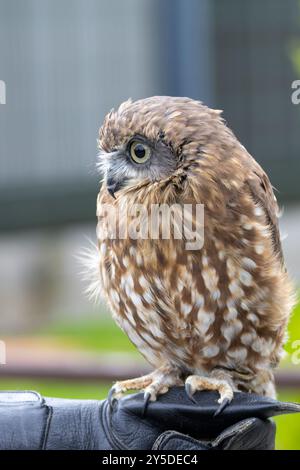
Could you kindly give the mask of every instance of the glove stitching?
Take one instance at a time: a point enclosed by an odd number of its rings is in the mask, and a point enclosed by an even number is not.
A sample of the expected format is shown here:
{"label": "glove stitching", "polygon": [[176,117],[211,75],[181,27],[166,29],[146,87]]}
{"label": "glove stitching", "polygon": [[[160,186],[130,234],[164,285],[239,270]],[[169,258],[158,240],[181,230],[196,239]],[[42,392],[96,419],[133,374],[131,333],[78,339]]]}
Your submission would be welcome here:
{"label": "glove stitching", "polygon": [[123,443],[123,442],[119,440],[113,431],[112,414],[110,409],[110,405],[106,402],[105,402],[103,407],[102,418],[103,416],[103,421],[102,421],[104,425],[103,427],[108,441],[113,449],[120,450],[130,450],[130,448],[126,447]]}
{"label": "glove stitching", "polygon": [[246,430],[252,426],[255,421],[256,418],[250,418],[245,421],[245,422],[234,428],[228,429],[226,430],[212,442],[212,447],[218,446],[223,440],[229,437],[235,436],[239,434],[241,434]]}
{"label": "glove stitching", "polygon": [[155,441],[152,447],[152,450],[161,450],[159,447],[163,442],[165,446],[168,442],[181,438],[180,439],[182,440],[193,444],[198,443],[204,445],[202,442],[188,435],[183,434],[173,430],[171,430],[165,432],[158,437]]}
{"label": "glove stitching", "polygon": [[50,425],[52,420],[53,412],[53,407],[51,406],[46,405],[48,413],[47,414],[47,418],[44,427],[41,440],[41,446],[40,446],[42,450],[45,450],[47,445],[48,438],[50,429]]}

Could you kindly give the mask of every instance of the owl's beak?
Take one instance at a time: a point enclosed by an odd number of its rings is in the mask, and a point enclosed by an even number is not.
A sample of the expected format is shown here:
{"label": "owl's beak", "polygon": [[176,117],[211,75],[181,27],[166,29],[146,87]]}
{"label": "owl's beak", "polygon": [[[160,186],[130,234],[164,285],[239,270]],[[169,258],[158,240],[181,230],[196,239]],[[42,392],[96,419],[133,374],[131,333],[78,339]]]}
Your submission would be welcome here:
{"label": "owl's beak", "polygon": [[108,177],[106,181],[107,189],[110,195],[115,199],[116,199],[115,193],[119,190],[122,184],[120,181],[116,181],[114,178]]}

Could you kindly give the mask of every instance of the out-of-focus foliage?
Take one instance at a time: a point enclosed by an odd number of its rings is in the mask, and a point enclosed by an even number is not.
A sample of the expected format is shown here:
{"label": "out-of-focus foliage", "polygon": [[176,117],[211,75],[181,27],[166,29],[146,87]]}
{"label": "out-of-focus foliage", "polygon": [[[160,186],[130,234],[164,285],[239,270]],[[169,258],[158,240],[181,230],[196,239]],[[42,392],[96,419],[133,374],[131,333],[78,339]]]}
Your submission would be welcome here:
{"label": "out-of-focus foliage", "polygon": [[[299,346],[296,342],[300,340],[300,303],[298,303],[294,309],[289,323],[288,330],[288,340],[285,346],[286,356],[282,361],[282,365],[291,366],[291,365],[298,366],[295,362],[293,364],[293,358],[300,360],[300,354],[296,354],[296,350],[299,350]],[[300,368],[300,363],[299,366]],[[300,394],[300,389],[299,392]]]}

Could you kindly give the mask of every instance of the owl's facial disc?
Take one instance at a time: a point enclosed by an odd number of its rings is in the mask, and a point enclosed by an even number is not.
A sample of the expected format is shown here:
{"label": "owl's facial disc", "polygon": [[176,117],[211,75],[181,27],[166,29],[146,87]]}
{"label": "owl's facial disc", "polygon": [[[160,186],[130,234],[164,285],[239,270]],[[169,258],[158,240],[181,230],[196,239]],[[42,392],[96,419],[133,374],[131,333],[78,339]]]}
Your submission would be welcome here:
{"label": "owl's facial disc", "polygon": [[170,176],[176,167],[176,161],[172,152],[168,146],[160,140],[153,142],[148,141],[144,136],[133,136],[126,144],[119,148],[108,154],[104,155],[105,161],[104,167],[105,179],[108,192],[114,197],[116,192],[124,188],[145,182],[157,181]]}

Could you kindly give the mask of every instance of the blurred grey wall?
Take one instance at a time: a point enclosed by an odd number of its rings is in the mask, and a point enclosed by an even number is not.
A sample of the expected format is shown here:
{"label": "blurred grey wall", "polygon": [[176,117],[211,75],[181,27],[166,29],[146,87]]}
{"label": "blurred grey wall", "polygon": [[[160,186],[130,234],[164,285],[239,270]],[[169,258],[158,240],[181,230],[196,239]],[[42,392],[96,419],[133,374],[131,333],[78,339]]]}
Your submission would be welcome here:
{"label": "blurred grey wall", "polygon": [[[6,82],[7,91],[6,104],[0,108],[0,184],[2,200],[9,204],[9,211],[2,206],[9,227],[26,225],[26,202],[27,206],[27,217],[38,225],[44,220],[43,213],[50,212],[46,218],[50,223],[63,222],[69,212],[70,221],[91,216],[91,189],[96,190],[94,169],[96,154],[96,142],[97,132],[104,115],[114,106],[130,96],[135,98],[154,93],[158,82],[159,72],[155,64],[155,52],[152,39],[153,31],[153,15],[151,3],[147,0],[0,0],[0,78]],[[18,206],[23,203],[22,211],[18,211]],[[76,209],[72,208],[72,199]]]}
{"label": "blurred grey wall", "polygon": [[210,10],[208,0],[188,0],[189,8],[180,0],[28,0],[0,0],[0,79],[5,81],[7,90],[6,104],[0,107],[0,228],[5,229],[61,224],[93,219],[97,186],[95,169],[97,131],[105,114],[128,97],[139,98],[157,94],[191,94],[206,101],[210,100],[212,79],[210,49]]}

